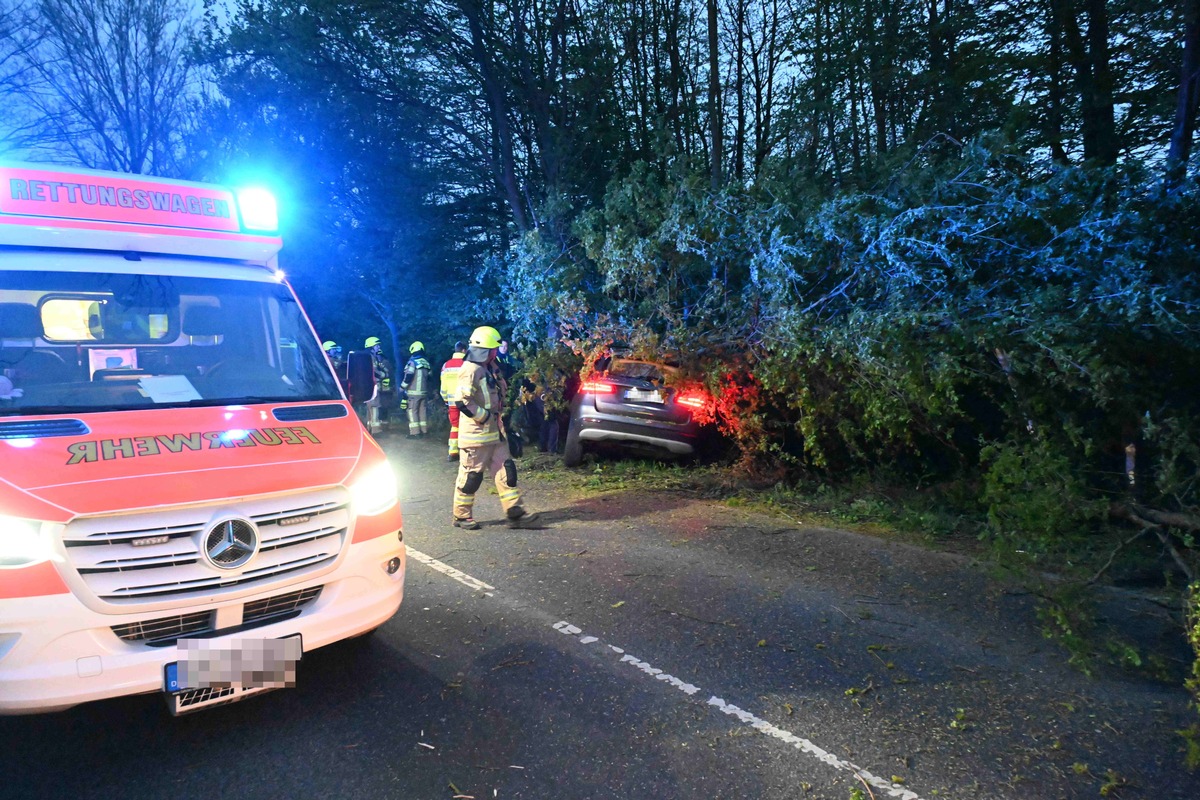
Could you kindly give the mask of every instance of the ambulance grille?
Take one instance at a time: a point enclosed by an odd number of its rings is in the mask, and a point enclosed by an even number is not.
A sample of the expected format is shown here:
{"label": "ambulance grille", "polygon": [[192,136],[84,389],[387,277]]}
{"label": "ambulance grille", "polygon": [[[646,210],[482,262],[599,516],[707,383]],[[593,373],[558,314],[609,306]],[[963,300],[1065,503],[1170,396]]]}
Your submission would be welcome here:
{"label": "ambulance grille", "polygon": [[[124,607],[187,598],[201,594],[208,596],[267,586],[273,583],[309,577],[332,566],[346,542],[350,520],[348,497],[344,490],[328,490],[297,495],[251,499],[234,504],[79,519],[65,526],[63,541],[70,564],[97,599]],[[253,557],[239,569],[223,570],[210,563],[202,548],[213,523],[231,517],[250,519],[257,529],[258,549]]]}
{"label": "ambulance grille", "polygon": [[172,616],[113,626],[112,630],[118,637],[127,642],[152,642],[165,639],[175,639],[191,634],[208,631],[212,628],[213,612],[206,611],[189,614]]}
{"label": "ambulance grille", "polygon": [[[161,617],[113,626],[112,631],[125,642],[159,646],[172,643],[181,638],[214,632],[215,613],[210,611]],[[297,591],[249,602],[244,605],[242,623],[236,630],[241,630],[269,624],[282,618],[292,618],[318,598],[323,586],[315,586]]]}
{"label": "ambulance grille", "polygon": [[243,619],[244,624],[253,622],[258,620],[292,612],[313,602],[320,594],[322,587],[317,586],[290,593],[248,603],[244,606]]}

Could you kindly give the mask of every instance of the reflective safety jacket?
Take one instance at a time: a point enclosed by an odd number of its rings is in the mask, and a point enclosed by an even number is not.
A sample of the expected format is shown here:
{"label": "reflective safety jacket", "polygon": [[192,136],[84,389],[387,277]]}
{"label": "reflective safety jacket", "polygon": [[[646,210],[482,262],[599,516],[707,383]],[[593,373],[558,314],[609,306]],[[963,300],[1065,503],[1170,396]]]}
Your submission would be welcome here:
{"label": "reflective safety jacket", "polygon": [[[466,448],[500,441],[499,423],[503,408],[504,383],[498,373],[486,365],[465,360],[458,372],[456,388],[458,398],[456,402],[461,412],[459,424],[459,447]],[[489,412],[487,420],[481,424],[475,419],[483,408]]]}
{"label": "reflective safety jacket", "polygon": [[464,362],[464,353],[455,352],[450,359],[443,364],[440,374],[440,393],[443,400],[448,404],[458,401],[457,388],[458,373]]}
{"label": "reflective safety jacket", "polygon": [[401,388],[414,397],[423,397],[427,395],[430,385],[431,364],[424,356],[420,355],[409,359],[405,367]]}
{"label": "reflective safety jacket", "polygon": [[379,392],[388,392],[392,391],[391,379],[392,373],[391,363],[381,355],[372,353],[372,363],[374,376],[377,386]]}

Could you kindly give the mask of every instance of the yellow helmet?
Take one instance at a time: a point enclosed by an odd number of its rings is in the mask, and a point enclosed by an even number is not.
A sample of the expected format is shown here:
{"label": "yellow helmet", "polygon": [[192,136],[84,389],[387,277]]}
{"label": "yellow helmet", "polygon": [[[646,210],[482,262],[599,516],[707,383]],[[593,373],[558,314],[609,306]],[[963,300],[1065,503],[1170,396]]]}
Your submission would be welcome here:
{"label": "yellow helmet", "polygon": [[414,341],[410,346],[409,351],[411,353],[415,353],[424,350],[424,346],[422,342],[418,341]]}
{"label": "yellow helmet", "polygon": [[327,352],[338,346],[334,341],[326,341],[322,343],[322,349]]}
{"label": "yellow helmet", "polygon": [[381,340],[377,337],[372,336],[366,339],[364,347],[368,349],[381,344]]}
{"label": "yellow helmet", "polygon": [[499,348],[501,341],[500,333],[495,328],[488,326],[482,326],[476,328],[472,333],[469,342],[471,346],[489,349]]}

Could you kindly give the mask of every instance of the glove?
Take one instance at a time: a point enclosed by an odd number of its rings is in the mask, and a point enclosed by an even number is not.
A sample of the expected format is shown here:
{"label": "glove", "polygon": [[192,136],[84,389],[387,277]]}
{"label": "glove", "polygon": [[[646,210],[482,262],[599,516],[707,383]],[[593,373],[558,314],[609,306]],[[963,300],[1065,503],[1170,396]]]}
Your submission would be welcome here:
{"label": "glove", "polygon": [[480,408],[472,418],[473,418],[475,422],[481,425],[486,425],[491,417],[491,413],[488,409]]}
{"label": "glove", "polygon": [[381,382],[381,387],[383,391],[390,391],[391,387],[391,378],[384,378]]}
{"label": "glove", "polygon": [[508,447],[511,457],[516,458],[520,458],[523,454],[523,438],[517,431],[513,430],[508,433],[507,440]]}
{"label": "glove", "polygon": [[401,410],[407,410],[408,406],[408,400],[407,396],[403,396],[400,401],[399,406]]}

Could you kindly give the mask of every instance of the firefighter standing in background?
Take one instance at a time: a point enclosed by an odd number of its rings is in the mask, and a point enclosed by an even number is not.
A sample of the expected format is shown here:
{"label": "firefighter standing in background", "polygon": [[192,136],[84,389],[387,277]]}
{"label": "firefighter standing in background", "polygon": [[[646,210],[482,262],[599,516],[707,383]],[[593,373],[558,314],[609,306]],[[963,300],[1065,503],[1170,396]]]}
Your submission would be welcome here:
{"label": "firefighter standing in background", "polygon": [[401,387],[407,399],[407,409],[409,429],[407,439],[422,438],[428,435],[427,404],[428,391],[430,386],[431,365],[425,353],[423,343],[415,340],[410,347],[410,357],[405,367]]}
{"label": "firefighter standing in background", "polygon": [[458,442],[460,412],[456,402],[459,399],[457,395],[457,386],[458,374],[463,364],[463,360],[467,350],[467,343],[459,341],[455,345],[452,357],[442,365],[440,373],[440,392],[442,399],[446,402],[450,426],[447,461],[455,461],[459,459],[459,440]]}
{"label": "firefighter standing in background", "polygon": [[391,367],[382,354],[381,340],[377,337],[372,336],[365,340],[364,346],[372,356],[373,369],[375,380],[375,389],[371,399],[366,403],[368,412],[367,419],[368,431],[373,434],[378,434],[382,432],[381,408],[385,396],[391,394]]}
{"label": "firefighter standing in background", "polygon": [[524,510],[517,486],[516,466],[509,453],[502,422],[503,400],[508,389],[495,362],[501,337],[495,328],[483,326],[472,332],[466,356],[458,374],[456,404],[460,412],[459,446],[460,450],[459,467],[454,496],[453,523],[456,527],[473,530],[480,527],[472,515],[475,495],[481,486],[485,471],[493,474],[500,501],[510,527],[521,527],[534,521],[538,515]]}
{"label": "firefighter standing in background", "polygon": [[322,343],[322,348],[339,384],[344,388],[346,377],[346,363],[341,346],[332,341],[326,341]]}
{"label": "firefighter standing in background", "polygon": [[332,369],[340,382],[343,378],[345,363],[342,348],[333,341],[326,341],[321,344]]}

